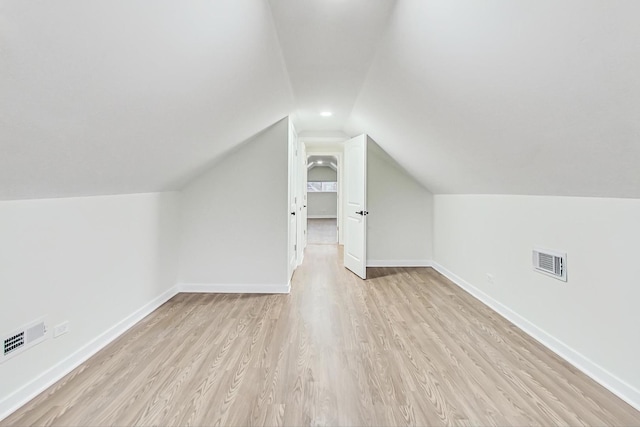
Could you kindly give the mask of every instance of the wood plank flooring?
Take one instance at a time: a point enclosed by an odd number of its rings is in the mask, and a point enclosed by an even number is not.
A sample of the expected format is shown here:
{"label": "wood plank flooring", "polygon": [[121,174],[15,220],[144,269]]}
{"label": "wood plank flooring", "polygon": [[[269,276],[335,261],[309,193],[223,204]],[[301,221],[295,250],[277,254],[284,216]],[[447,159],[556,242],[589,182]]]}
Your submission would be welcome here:
{"label": "wood plank flooring", "polygon": [[307,221],[307,240],[309,244],[337,244],[337,219],[319,219],[309,218]]}
{"label": "wood plank flooring", "polygon": [[370,268],[371,279],[365,282],[343,269],[337,245],[309,245],[303,265],[295,272],[291,295],[215,295],[179,294],[77,369],[8,418],[0,426],[21,425],[183,425],[342,425],[640,425],[639,413],[531,339],[508,322],[429,268]]}

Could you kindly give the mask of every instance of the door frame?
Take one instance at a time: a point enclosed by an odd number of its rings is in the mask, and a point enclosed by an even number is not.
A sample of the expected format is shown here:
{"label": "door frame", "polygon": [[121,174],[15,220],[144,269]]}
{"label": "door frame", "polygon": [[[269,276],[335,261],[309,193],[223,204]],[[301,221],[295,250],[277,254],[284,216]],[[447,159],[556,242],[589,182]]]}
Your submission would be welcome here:
{"label": "door frame", "polygon": [[307,206],[306,193],[307,171],[307,163],[306,146],[297,139],[297,181],[298,185],[296,190],[297,194],[297,205],[298,209],[297,222],[297,264],[298,266],[302,264],[304,257],[304,250],[307,244]]}
{"label": "door frame", "polygon": [[[297,133],[290,118],[288,124],[288,136],[287,147],[288,159],[288,198],[287,202],[288,234],[287,266],[288,272],[288,280],[290,281],[294,272],[298,265],[298,253],[302,250],[298,245],[298,238],[297,234],[299,227],[299,215],[296,215],[298,210],[298,193],[297,189],[299,185],[298,167],[299,167],[297,160],[298,156],[299,140]],[[294,247],[291,246],[294,240]],[[295,221],[295,225],[290,224]],[[291,216],[294,216],[293,221]]]}

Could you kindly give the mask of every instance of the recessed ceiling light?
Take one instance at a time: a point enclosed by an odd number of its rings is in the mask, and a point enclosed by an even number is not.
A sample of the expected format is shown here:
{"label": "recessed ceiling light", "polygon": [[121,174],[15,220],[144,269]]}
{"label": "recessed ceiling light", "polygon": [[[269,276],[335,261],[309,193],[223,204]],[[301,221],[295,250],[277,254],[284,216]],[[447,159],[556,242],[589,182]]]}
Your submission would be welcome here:
{"label": "recessed ceiling light", "polygon": [[333,113],[329,111],[325,111],[320,113],[322,117],[328,117],[332,116]]}
{"label": "recessed ceiling light", "polygon": [[322,160],[318,160],[317,163],[319,164],[323,164],[323,161]]}

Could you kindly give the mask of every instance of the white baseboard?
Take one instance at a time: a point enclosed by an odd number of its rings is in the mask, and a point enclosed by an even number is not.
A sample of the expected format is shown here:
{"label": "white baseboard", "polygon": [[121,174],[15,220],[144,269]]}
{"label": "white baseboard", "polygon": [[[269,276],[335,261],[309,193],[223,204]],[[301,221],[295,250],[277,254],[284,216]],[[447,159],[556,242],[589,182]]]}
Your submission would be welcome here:
{"label": "white baseboard", "polygon": [[512,323],[553,352],[635,408],[640,410],[640,390],[627,383],[567,345],[480,290],[436,262],[432,262],[432,267],[455,284],[469,293]]}
{"label": "white baseboard", "polygon": [[0,421],[11,414],[83,363],[167,301],[177,294],[177,287],[174,286],[140,308],[122,320],[52,367],[5,398],[0,403]]}
{"label": "white baseboard", "polygon": [[83,363],[167,301],[180,292],[229,293],[243,293],[286,294],[290,293],[291,283],[284,285],[230,285],[208,284],[178,284],[152,300],[125,318],[69,356],[52,367],[33,380],[0,401],[0,421],[11,414]]}
{"label": "white baseboard", "polygon": [[308,215],[307,218],[310,219],[337,219],[337,217],[334,213],[334,215]]}
{"label": "white baseboard", "polygon": [[432,260],[367,260],[367,267],[432,267]]}
{"label": "white baseboard", "polygon": [[273,294],[286,294],[290,293],[291,285],[290,283],[281,285],[268,285],[252,284],[248,285],[244,284],[213,284],[191,283],[180,283],[178,286],[179,292],[192,293],[238,293]]}

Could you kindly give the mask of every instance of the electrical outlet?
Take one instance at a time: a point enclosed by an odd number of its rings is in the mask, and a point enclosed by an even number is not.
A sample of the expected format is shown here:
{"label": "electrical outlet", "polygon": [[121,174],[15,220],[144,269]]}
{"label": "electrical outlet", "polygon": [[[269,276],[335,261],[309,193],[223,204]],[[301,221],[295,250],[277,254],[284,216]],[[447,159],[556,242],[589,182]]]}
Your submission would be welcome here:
{"label": "electrical outlet", "polygon": [[490,284],[494,284],[494,278],[493,274],[489,273],[486,273],[487,282]]}
{"label": "electrical outlet", "polygon": [[54,327],[53,335],[54,339],[69,332],[69,323],[68,321],[64,321]]}

